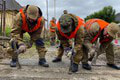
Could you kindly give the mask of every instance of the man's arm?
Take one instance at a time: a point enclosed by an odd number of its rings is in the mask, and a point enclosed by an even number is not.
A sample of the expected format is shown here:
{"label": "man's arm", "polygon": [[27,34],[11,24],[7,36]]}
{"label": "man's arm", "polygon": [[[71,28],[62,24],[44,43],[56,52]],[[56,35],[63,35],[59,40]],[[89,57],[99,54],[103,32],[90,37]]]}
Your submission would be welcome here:
{"label": "man's arm", "polygon": [[14,19],[14,22],[12,23],[14,23],[12,28],[11,35],[12,38],[10,39],[13,40],[13,39],[17,40],[18,44],[19,45],[24,44],[23,39],[22,41],[23,36],[22,29],[21,30],[22,24],[21,14],[19,12]]}
{"label": "man's arm", "polygon": [[82,25],[79,30],[77,32],[75,37],[75,41],[74,45],[75,43],[74,50],[76,51],[81,50],[82,45],[84,40],[84,27]]}

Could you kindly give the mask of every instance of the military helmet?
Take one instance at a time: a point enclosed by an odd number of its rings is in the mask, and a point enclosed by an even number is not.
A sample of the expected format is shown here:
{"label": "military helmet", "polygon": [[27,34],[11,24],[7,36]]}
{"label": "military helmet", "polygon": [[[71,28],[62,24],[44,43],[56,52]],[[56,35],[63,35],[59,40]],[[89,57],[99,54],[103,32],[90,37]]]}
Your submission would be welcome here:
{"label": "military helmet", "polygon": [[52,17],[52,20],[56,22],[56,18],[54,17]]}
{"label": "military helmet", "polygon": [[63,13],[66,14],[69,12],[66,10],[64,10]]}
{"label": "military helmet", "polygon": [[114,38],[116,38],[116,36],[120,29],[118,25],[117,24],[112,22],[113,23],[110,23],[107,27],[107,31],[110,36]]}
{"label": "military helmet", "polygon": [[52,17],[52,20],[56,20],[55,17]]}
{"label": "military helmet", "polygon": [[39,11],[38,7],[33,5],[29,5],[26,11],[28,17],[32,19],[37,19],[39,15]]}
{"label": "military helmet", "polygon": [[60,17],[59,21],[60,23],[61,31],[64,33],[68,33],[72,31],[72,23],[73,25],[72,17],[68,14],[64,14]]}
{"label": "military helmet", "polygon": [[94,22],[89,29],[90,32],[96,32],[100,30],[100,27],[98,23],[96,22]]}

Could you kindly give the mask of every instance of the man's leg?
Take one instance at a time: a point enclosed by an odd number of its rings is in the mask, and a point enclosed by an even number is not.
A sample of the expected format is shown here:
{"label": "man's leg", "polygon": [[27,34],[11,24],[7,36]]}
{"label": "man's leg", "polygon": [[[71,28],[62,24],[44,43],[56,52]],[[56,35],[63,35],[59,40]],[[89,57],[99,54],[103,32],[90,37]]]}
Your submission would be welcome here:
{"label": "man's leg", "polygon": [[49,67],[49,66],[45,58],[46,53],[47,51],[44,45],[44,43],[42,39],[40,38],[35,41],[36,45],[36,48],[38,52],[39,58],[39,65],[43,66],[44,67]]}
{"label": "man's leg", "polygon": [[88,64],[88,54],[89,50],[84,44],[83,47],[83,54],[82,63],[82,67],[87,70],[91,70],[91,66]]}
{"label": "man's leg", "polygon": [[114,56],[113,45],[110,43],[106,49],[105,52],[106,50],[106,57],[108,62],[107,63],[108,66],[115,69],[120,70],[120,66],[119,68],[116,64],[115,66],[114,60]]}
{"label": "man's leg", "polygon": [[11,55],[12,59],[10,63],[11,68],[12,67],[16,67],[17,65],[18,59],[18,55],[15,53],[14,49],[17,48],[18,50],[18,46],[17,42],[15,42],[14,40],[10,42],[10,48],[8,49],[8,53]]}
{"label": "man's leg", "polygon": [[62,58],[64,51],[62,44],[61,43],[58,49],[57,56],[56,58],[51,61],[53,62],[61,62],[62,60]]}

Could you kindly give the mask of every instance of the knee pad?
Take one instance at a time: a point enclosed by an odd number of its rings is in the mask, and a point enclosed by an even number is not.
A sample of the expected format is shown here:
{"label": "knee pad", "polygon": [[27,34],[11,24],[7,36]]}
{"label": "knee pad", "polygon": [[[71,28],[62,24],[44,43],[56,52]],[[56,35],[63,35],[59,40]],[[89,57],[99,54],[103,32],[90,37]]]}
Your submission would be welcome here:
{"label": "knee pad", "polygon": [[63,48],[63,45],[61,44],[60,43],[59,48]]}
{"label": "knee pad", "polygon": [[36,40],[35,43],[37,46],[44,46],[44,43],[42,38],[40,38]]}
{"label": "knee pad", "polygon": [[15,49],[15,45],[17,49],[19,48],[18,43],[15,41],[11,41],[11,48],[14,49]]}

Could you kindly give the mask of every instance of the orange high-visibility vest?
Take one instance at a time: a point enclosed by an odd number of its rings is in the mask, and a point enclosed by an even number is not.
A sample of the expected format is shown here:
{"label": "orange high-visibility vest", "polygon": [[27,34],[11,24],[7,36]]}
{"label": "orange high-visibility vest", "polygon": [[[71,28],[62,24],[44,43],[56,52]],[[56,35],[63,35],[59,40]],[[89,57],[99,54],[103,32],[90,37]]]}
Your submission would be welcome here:
{"label": "orange high-visibility vest", "polygon": [[84,20],[79,17],[77,17],[78,19],[78,25],[77,25],[75,30],[72,32],[70,36],[69,36],[65,34],[61,31],[60,23],[58,22],[57,21],[57,26],[58,30],[62,36],[63,36],[68,39],[70,39],[74,38],[77,32],[82,25],[84,26]]}
{"label": "orange high-visibility vest", "polygon": [[23,23],[22,26],[22,30],[26,31],[27,32],[33,32],[40,28],[41,23],[42,19],[42,17],[38,18],[37,24],[36,24],[32,30],[30,30],[28,29],[28,25],[26,21],[26,17],[23,11],[23,9],[19,9],[21,10],[19,11],[21,14]]}
{"label": "orange high-visibility vest", "polygon": [[109,25],[109,23],[103,20],[99,19],[91,19],[84,24],[86,25],[84,25],[87,30],[90,29],[91,25],[95,22],[97,22],[98,23],[100,27],[100,31],[98,33],[91,41],[91,43],[95,42],[95,39],[96,41],[99,36],[102,30]]}
{"label": "orange high-visibility vest", "polygon": [[[53,21],[52,19],[50,22],[50,23],[52,27],[56,27],[56,25]],[[52,29],[50,26],[50,32],[55,32],[55,29]]]}

